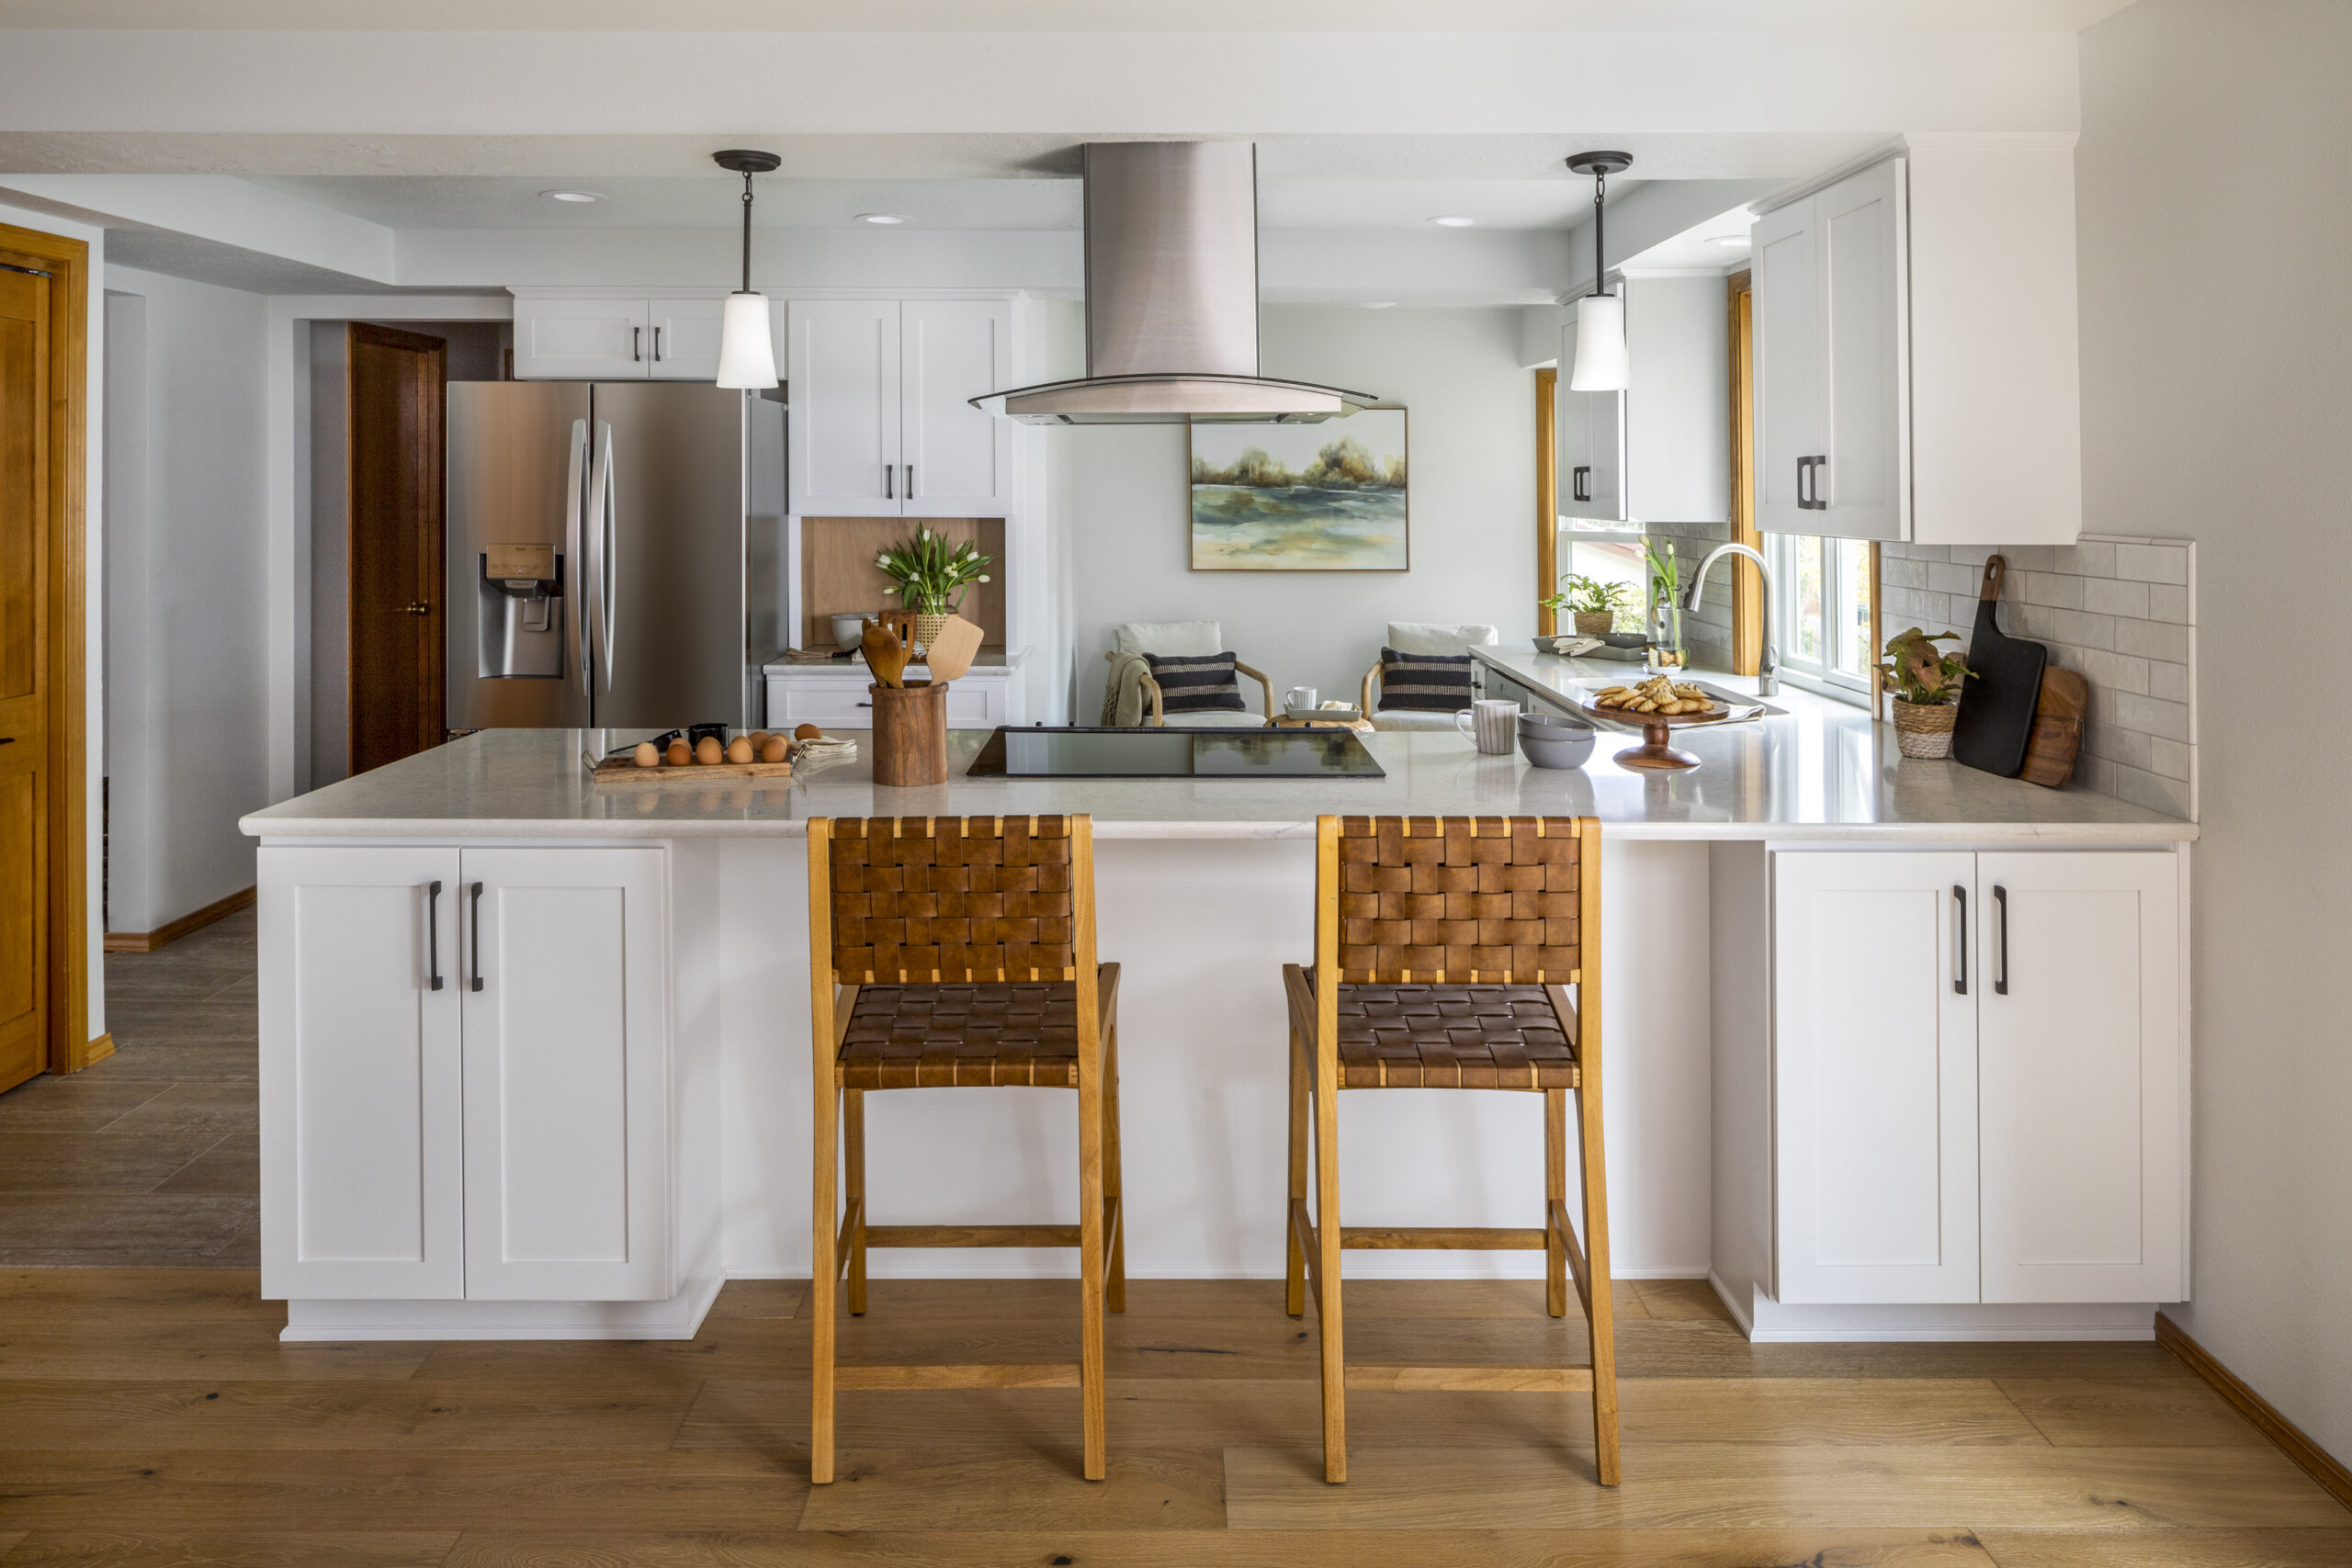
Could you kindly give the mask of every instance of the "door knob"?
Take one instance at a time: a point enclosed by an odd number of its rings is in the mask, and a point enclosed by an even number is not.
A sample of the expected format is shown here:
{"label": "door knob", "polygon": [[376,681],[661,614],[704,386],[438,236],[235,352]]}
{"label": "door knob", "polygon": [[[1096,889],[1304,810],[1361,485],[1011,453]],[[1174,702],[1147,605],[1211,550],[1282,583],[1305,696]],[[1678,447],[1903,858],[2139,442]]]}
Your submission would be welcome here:
{"label": "door knob", "polygon": [[402,613],[419,615],[430,614],[430,604],[421,601],[412,603],[402,607]]}

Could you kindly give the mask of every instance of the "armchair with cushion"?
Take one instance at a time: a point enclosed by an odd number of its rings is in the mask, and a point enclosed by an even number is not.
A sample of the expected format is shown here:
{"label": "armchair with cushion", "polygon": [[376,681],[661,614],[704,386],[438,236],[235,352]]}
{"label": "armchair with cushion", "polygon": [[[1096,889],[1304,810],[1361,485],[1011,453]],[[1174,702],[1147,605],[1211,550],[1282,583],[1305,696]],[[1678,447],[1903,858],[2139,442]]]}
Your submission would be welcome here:
{"label": "armchair with cushion", "polygon": [[[1126,623],[1114,627],[1101,723],[1105,727],[1173,724],[1182,728],[1257,728],[1271,723],[1274,711],[1271,681],[1264,673],[1233,658],[1232,675],[1253,678],[1261,689],[1262,713],[1252,714],[1242,705],[1238,679],[1227,679],[1219,665],[1226,658],[1220,623],[1214,620],[1163,623]],[[1171,699],[1168,680],[1172,660],[1204,661],[1180,672],[1191,677]],[[1204,708],[1184,706],[1186,692],[1214,691],[1218,706]],[[1162,665],[1156,678],[1152,661],[1156,657]]]}
{"label": "armchair with cushion", "polygon": [[[1476,693],[1472,665],[1461,672],[1470,680],[1460,690],[1457,701],[1451,692],[1442,694],[1428,691],[1421,682],[1413,682],[1419,689],[1408,699],[1401,690],[1405,683],[1385,673],[1389,655],[1449,660],[1467,659],[1470,647],[1498,645],[1498,630],[1494,626],[1473,624],[1388,623],[1383,658],[1362,678],[1361,708],[1376,730],[1453,730],[1455,713],[1467,706]],[[1389,685],[1400,687],[1395,705],[1377,705],[1390,703]]]}

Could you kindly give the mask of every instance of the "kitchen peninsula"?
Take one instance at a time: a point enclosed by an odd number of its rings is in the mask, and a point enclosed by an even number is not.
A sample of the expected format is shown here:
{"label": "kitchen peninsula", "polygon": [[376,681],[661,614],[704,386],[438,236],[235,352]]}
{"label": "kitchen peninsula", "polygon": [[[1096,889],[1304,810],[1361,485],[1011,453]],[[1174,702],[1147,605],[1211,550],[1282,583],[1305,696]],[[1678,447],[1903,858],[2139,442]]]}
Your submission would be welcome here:
{"label": "kitchen peninsula", "polygon": [[[1316,814],[1594,815],[1602,819],[1611,1217],[1620,1275],[1709,1277],[1758,1338],[2146,1337],[2154,1306],[2186,1294],[2188,1028],[2185,905],[2191,824],[2082,791],[2055,791],[1895,755],[1891,732],[1853,708],[1783,694],[1784,715],[1677,736],[1702,765],[1672,777],[1619,770],[1608,735],[1585,770],[1544,773],[1445,733],[1367,734],[1382,778],[1042,781],[965,776],[988,733],[955,732],[947,784],[879,790],[863,756],[777,781],[599,790],[583,773],[583,731],[487,731],[246,817],[261,849],[263,1294],[288,1300],[289,1338],[688,1337],[726,1277],[799,1277],[808,1261],[806,824],[812,816],[1093,814],[1102,953],[1120,962],[1128,1271],[1139,1277],[1276,1277],[1282,1269],[1284,1021],[1278,967],[1309,944]],[[1525,1225],[1543,1139],[1534,1106],[1405,1091],[1352,1098],[1345,1177],[1355,1224]],[[919,1089],[875,1104],[888,1147],[923,1152],[871,1173],[870,1210],[891,1224],[1068,1220],[1076,1126],[1062,1100],[1008,1091],[945,1110]],[[1065,1254],[995,1250],[887,1256],[883,1266],[923,1276],[1061,1272]],[[1577,672],[1571,661],[1500,651],[1489,664],[1530,689]],[[1542,1260],[1505,1252],[1442,1258],[1434,1269],[1521,1273]],[[1421,1255],[1367,1252],[1351,1274],[1430,1272]]]}

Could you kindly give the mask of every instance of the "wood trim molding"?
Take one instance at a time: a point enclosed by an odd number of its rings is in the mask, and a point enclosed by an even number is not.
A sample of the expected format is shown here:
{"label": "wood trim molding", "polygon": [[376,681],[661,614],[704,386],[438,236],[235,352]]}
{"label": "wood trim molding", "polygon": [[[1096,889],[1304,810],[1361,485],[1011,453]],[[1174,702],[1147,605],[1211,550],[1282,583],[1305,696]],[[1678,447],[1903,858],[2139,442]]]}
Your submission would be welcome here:
{"label": "wood trim molding", "polygon": [[49,457],[53,482],[50,488],[50,668],[56,672],[48,718],[51,769],[49,818],[49,1065],[51,1072],[75,1072],[98,1058],[87,1031],[89,953],[86,818],[87,740],[85,714],[87,379],[89,248],[84,241],[0,223],[0,251],[36,260],[51,275],[55,288],[51,309]]}
{"label": "wood trim molding", "polygon": [[2348,1507],[2352,1507],[2352,1471],[2334,1458],[2200,1345],[2167,1315],[2158,1312],[2154,1319],[2155,1338],[2209,1383],[2217,1393],[2325,1490]]}
{"label": "wood trim molding", "polygon": [[87,1066],[115,1055],[115,1043],[110,1032],[99,1035],[88,1042],[84,1054],[83,1066]]}
{"label": "wood trim molding", "polygon": [[[1535,370],[1536,464],[1536,555],[1539,601],[1558,592],[1560,564],[1557,558],[1558,516],[1557,513],[1555,399],[1558,370],[1547,367]],[[1538,635],[1550,636],[1557,632],[1556,612],[1539,604],[1536,612]]]}
{"label": "wood trim molding", "polygon": [[[1761,536],[1755,521],[1754,385],[1752,322],[1752,273],[1741,270],[1727,278],[1730,450],[1730,541],[1761,550]],[[1732,641],[1735,674],[1756,675],[1760,665],[1764,612],[1762,578],[1753,564],[1736,559],[1732,562]]]}
{"label": "wood trim molding", "polygon": [[249,886],[148,932],[107,932],[104,941],[105,952],[151,953],[256,902],[256,887]]}

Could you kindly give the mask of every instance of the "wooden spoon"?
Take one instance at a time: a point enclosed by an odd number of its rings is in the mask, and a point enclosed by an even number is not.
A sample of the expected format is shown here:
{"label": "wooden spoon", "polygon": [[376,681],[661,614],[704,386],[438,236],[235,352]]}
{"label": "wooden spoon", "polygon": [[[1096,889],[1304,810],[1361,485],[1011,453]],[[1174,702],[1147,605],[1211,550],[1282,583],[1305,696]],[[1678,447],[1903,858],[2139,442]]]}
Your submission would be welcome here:
{"label": "wooden spoon", "polygon": [[926,650],[926,661],[933,684],[944,684],[962,677],[970,669],[984,635],[978,626],[957,616],[946,620]]}
{"label": "wooden spoon", "polygon": [[898,688],[903,685],[901,677],[909,657],[908,649],[891,630],[878,620],[869,617],[865,623],[861,642],[863,653],[877,682],[886,687]]}

